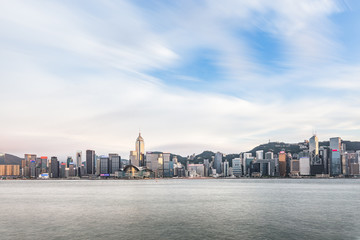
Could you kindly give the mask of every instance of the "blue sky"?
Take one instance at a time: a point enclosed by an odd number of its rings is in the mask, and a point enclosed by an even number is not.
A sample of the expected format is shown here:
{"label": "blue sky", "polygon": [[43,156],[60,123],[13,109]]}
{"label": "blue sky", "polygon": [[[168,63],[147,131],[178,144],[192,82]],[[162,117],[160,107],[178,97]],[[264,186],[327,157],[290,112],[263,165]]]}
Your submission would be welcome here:
{"label": "blue sky", "polygon": [[235,153],[248,150],[270,139],[274,141],[298,142],[310,137],[315,130],[321,141],[336,136],[351,140],[360,140],[360,100],[358,96],[360,69],[360,3],[356,1],[315,0],[293,1],[286,0],[272,1],[259,0],[245,1],[109,1],[0,1],[0,86],[1,90],[0,151],[17,154],[32,153],[63,156],[74,155],[76,150],[94,149],[100,154],[119,152],[125,159],[133,147],[139,129],[143,132],[146,150],[170,152],[186,155],[207,150]]}

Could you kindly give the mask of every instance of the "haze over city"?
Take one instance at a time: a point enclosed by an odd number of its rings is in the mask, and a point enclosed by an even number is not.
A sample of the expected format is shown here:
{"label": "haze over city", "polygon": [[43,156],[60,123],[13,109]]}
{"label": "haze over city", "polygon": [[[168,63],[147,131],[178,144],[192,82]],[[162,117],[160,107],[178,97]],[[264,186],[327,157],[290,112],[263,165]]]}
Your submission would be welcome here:
{"label": "haze over city", "polygon": [[339,136],[346,140],[360,140],[359,84],[360,68],[360,30],[358,26],[360,3],[356,1],[208,1],[133,1],[68,1],[0,1],[0,87],[2,91],[0,95],[0,151],[21,156],[25,153],[66,156],[78,150],[93,149],[100,153],[116,152],[126,158],[133,147],[139,128],[146,141],[146,150],[156,150],[185,155],[209,150],[232,153],[250,150],[259,144],[269,141],[299,142],[309,138],[316,131],[320,141]]}

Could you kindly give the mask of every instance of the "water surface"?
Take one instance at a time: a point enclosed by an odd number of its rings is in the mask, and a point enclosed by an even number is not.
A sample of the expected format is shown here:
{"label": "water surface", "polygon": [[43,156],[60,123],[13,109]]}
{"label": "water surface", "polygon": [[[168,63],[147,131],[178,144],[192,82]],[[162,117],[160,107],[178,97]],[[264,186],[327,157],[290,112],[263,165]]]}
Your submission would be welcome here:
{"label": "water surface", "polygon": [[241,239],[360,239],[360,180],[352,179],[203,179],[196,180],[185,179],[166,179],[162,180],[80,180],[76,181],[64,180],[0,181],[0,240],[12,239]]}

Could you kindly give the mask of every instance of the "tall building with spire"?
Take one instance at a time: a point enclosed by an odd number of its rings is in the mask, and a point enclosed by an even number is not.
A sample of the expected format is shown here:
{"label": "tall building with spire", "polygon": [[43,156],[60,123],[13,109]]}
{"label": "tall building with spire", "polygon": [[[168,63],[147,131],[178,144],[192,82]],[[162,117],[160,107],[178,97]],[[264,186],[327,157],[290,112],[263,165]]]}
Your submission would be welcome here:
{"label": "tall building with spire", "polygon": [[140,132],[139,131],[139,135],[136,140],[135,145],[135,151],[131,151],[130,154],[130,156],[131,164],[137,166],[145,166],[144,156],[145,152],[144,144],[144,140],[142,137]]}

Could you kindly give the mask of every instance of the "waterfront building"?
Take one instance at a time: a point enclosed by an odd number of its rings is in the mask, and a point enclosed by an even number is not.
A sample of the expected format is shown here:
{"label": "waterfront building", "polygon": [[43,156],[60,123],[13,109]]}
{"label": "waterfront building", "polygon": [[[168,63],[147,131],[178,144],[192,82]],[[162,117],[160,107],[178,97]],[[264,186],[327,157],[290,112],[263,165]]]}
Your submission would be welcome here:
{"label": "waterfront building", "polygon": [[146,167],[155,173],[155,177],[163,177],[164,175],[164,168],[163,153],[161,152],[147,152],[146,155]]}
{"label": "waterfront building", "polygon": [[286,151],[281,151],[279,154],[279,172],[281,177],[285,177],[287,172],[287,164],[286,159],[287,161],[287,156],[285,152]]}
{"label": "waterfront building", "polygon": [[82,151],[77,151],[76,154],[76,164],[77,168],[81,167],[82,163]]}
{"label": "waterfront building", "polygon": [[218,152],[215,154],[214,163],[214,168],[216,169],[216,173],[221,174],[222,172],[221,166],[223,155],[222,153]]}
{"label": "waterfront building", "polygon": [[336,150],[338,149],[333,149],[331,150],[330,159],[330,175],[333,176],[337,176],[342,174],[342,170],[341,155],[340,151]]}
{"label": "waterfront building", "polygon": [[270,152],[266,152],[265,155],[265,159],[274,159],[274,155],[273,152],[269,151]]}
{"label": "waterfront building", "polygon": [[316,134],[309,139],[309,151],[310,165],[310,169],[311,175],[325,174],[325,170],[324,163],[319,155],[319,143]]}
{"label": "waterfront building", "polygon": [[210,166],[209,159],[204,159],[204,176],[207,177],[211,174],[209,174],[210,168]]}
{"label": "waterfront building", "polygon": [[330,148],[325,146],[321,146],[319,149],[319,157],[321,160],[323,169],[323,173],[325,174],[329,174],[329,150]]}
{"label": "waterfront building", "polygon": [[70,163],[73,163],[73,158],[70,156],[68,156],[66,162],[66,167],[69,168]]}
{"label": "waterfront building", "polygon": [[340,152],[341,150],[341,138],[339,137],[332,137],[334,138],[330,138],[330,149],[332,150],[336,150]]}
{"label": "waterfront building", "polygon": [[188,164],[187,168],[189,176],[188,174],[188,176],[191,177],[204,177],[204,165],[202,164]]}
{"label": "waterfront building", "polygon": [[319,151],[319,146],[318,137],[315,135],[313,135],[309,140],[309,154],[311,165],[316,165],[320,164],[318,163],[319,157],[318,159]]}
{"label": "waterfront building", "polygon": [[337,176],[342,174],[342,167],[341,144],[341,138],[339,137],[332,137],[334,138],[330,138],[330,175],[333,176]]}
{"label": "waterfront building", "polygon": [[138,165],[136,166],[145,166],[144,156],[145,152],[144,143],[144,139],[142,137],[140,132],[139,131],[139,135],[137,139],[136,140],[136,148],[135,146],[136,152],[136,162]]}
{"label": "waterfront building", "polygon": [[257,166],[253,167],[253,170],[258,172],[260,175],[261,176],[275,176],[276,174],[276,159],[259,159],[261,160],[256,160],[253,162],[257,164]]}
{"label": "waterfront building", "polygon": [[96,172],[95,154],[95,151],[93,150],[86,150],[86,173],[89,175],[94,175]]}
{"label": "waterfront building", "polygon": [[5,164],[1,164],[0,167],[0,176],[3,177],[16,177],[20,176],[20,165]]}
{"label": "waterfront building", "polygon": [[171,155],[170,153],[164,153],[162,154],[163,156],[163,164],[162,169],[163,173],[163,177],[172,177],[171,164],[172,166]]}
{"label": "waterfront building", "polygon": [[62,178],[66,178],[66,163],[61,163],[60,166],[60,170],[59,177]]}
{"label": "waterfront building", "polygon": [[46,156],[42,156],[41,159],[41,173],[48,173],[48,157]]}
{"label": "waterfront building", "polygon": [[122,167],[121,162],[121,157],[117,154],[109,154],[109,156],[111,167],[111,171],[108,173],[113,174],[115,174],[115,171],[120,171]]}
{"label": "waterfront building", "polygon": [[300,175],[301,175],[305,176],[310,175],[310,158],[308,156],[304,156],[299,158]]}
{"label": "waterfront building", "polygon": [[73,162],[72,161],[69,165],[69,169],[68,167],[69,171],[68,176],[71,177],[75,177],[75,171],[76,173],[75,168],[75,167]]}
{"label": "waterfront building", "polygon": [[291,168],[290,172],[291,176],[296,176],[300,175],[300,161],[298,160],[293,159],[292,161],[291,159]]}
{"label": "waterfront building", "polygon": [[36,178],[36,160],[30,160],[29,167],[29,177],[32,178]]}
{"label": "waterfront building", "polygon": [[95,155],[95,162],[96,164],[95,175],[98,175],[96,176],[100,175],[100,157],[97,155]]}
{"label": "waterfront building", "polygon": [[110,174],[111,171],[110,170],[109,165],[110,167],[110,162],[109,157],[104,156],[100,156],[100,161],[99,159],[100,164],[100,168],[99,175],[104,174]]}
{"label": "waterfront building", "polygon": [[129,163],[130,165],[139,166],[139,163],[137,157],[137,152],[135,151],[130,151],[129,162],[131,163]]}
{"label": "waterfront building", "polygon": [[37,155],[35,154],[24,154],[24,161],[22,163],[22,175],[25,177],[30,178],[31,173],[34,173],[33,175],[35,175],[35,169],[31,172],[30,167],[31,160],[32,161],[36,161]]}
{"label": "waterfront building", "polygon": [[242,162],[244,175],[248,175],[250,171],[249,168],[250,170],[250,165],[251,161],[255,158],[252,157],[252,153],[243,153],[243,155]]}
{"label": "waterfront building", "polygon": [[181,177],[185,177],[185,167],[179,162],[175,163],[174,164],[174,176]]}
{"label": "waterfront building", "polygon": [[260,160],[264,158],[263,155],[264,157],[264,151],[263,150],[259,150],[257,151],[256,152],[256,159]]}
{"label": "waterfront building", "polygon": [[230,175],[229,170],[229,163],[226,159],[223,163],[223,177],[228,177]]}
{"label": "waterfront building", "polygon": [[255,159],[255,157],[252,157],[251,154],[249,155],[247,155],[244,162],[244,175],[251,176],[251,166],[253,162]]}
{"label": "waterfront building", "polygon": [[359,171],[360,170],[359,167],[359,163],[350,163],[349,168],[349,175],[354,176],[354,175],[358,175],[360,174]]}
{"label": "waterfront building", "polygon": [[59,162],[57,158],[58,157],[53,156],[52,158],[51,156],[50,169],[50,178],[59,178]]}
{"label": "waterfront building", "polygon": [[237,177],[241,177],[242,175],[242,169],[241,158],[235,158],[233,159],[232,160],[232,167],[233,175]]}

